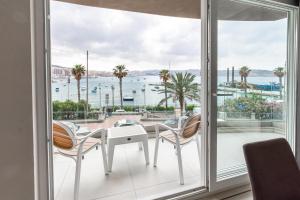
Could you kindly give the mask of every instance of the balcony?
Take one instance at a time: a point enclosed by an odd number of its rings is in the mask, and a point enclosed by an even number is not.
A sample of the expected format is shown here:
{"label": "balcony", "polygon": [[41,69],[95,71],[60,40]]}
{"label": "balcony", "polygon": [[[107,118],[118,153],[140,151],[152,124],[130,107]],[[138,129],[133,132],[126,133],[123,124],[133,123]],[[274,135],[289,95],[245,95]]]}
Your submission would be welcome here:
{"label": "balcony", "polygon": [[[141,115],[127,115],[125,118],[124,114],[111,116],[101,123],[90,123],[82,125],[91,129],[112,127],[115,122],[121,119],[127,119],[136,120],[144,125],[149,131],[149,145],[150,165],[146,165],[143,151],[140,151],[136,143],[122,145],[116,146],[112,171],[108,176],[104,176],[104,172],[100,150],[94,150],[86,155],[82,163],[81,173],[80,190],[79,195],[80,199],[150,199],[154,197],[177,193],[183,191],[201,186],[201,171],[195,141],[183,147],[182,152],[183,166],[185,185],[179,185],[179,177],[176,152],[173,145],[167,142],[160,143],[158,158],[158,166],[153,168],[153,163],[155,142],[151,128],[158,121],[151,121],[143,120]],[[272,123],[265,123],[265,127],[258,128],[255,124],[259,122],[252,121],[252,128],[248,121],[241,122],[227,121],[221,120],[219,124],[217,168],[221,171],[234,166],[238,166],[244,163],[244,159],[241,147],[244,143],[280,137],[284,135],[276,128],[274,128]],[[73,194],[75,171],[75,162],[70,159],[54,153],[54,170],[55,200],[61,200],[72,199]],[[241,124],[247,124],[249,127],[240,128]]]}

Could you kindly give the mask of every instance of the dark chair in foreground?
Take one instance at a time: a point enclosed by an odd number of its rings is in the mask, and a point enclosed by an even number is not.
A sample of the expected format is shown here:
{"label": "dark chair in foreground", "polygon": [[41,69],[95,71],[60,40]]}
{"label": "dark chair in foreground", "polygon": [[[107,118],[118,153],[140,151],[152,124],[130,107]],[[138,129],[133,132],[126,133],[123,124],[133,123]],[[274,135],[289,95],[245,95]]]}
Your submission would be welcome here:
{"label": "dark chair in foreground", "polygon": [[243,145],[244,153],[248,169],[250,179],[252,187],[254,200],[300,200],[300,172],[293,154],[291,149],[288,143],[285,139],[275,139],[267,141],[257,142]]}

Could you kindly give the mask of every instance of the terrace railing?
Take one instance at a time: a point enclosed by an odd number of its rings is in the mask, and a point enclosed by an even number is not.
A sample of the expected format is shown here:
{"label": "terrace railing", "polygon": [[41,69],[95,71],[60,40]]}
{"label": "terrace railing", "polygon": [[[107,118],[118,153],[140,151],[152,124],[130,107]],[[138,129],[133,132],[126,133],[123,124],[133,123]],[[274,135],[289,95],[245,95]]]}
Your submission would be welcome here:
{"label": "terrace railing", "polygon": [[261,113],[245,112],[218,112],[218,119],[226,121],[227,120],[283,120],[284,116],[285,115],[281,112],[270,112],[266,113],[266,112]]}
{"label": "terrace railing", "polygon": [[56,120],[78,120],[89,119],[98,120],[100,118],[101,114],[99,111],[92,111],[87,113],[83,111],[59,111],[57,112],[53,112],[53,119]]}

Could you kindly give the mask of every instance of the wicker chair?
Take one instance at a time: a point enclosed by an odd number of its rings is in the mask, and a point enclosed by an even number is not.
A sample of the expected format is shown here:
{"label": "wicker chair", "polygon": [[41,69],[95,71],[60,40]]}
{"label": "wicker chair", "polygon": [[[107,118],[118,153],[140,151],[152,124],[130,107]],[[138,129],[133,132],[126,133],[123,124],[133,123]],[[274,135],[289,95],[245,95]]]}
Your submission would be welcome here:
{"label": "wicker chair", "polygon": [[[158,150],[159,144],[159,139],[161,138],[166,141],[169,142],[175,146],[177,154],[179,171],[180,179],[180,184],[184,185],[183,169],[182,165],[181,146],[185,145],[189,143],[194,140],[196,141],[199,159],[200,162],[201,158],[201,154],[200,149],[199,136],[198,131],[200,126],[201,120],[201,116],[202,115],[198,114],[190,117],[186,119],[186,120],[182,127],[181,126],[181,120],[179,120],[178,127],[177,129],[172,128],[164,124],[158,124],[155,126],[156,136],[155,152],[154,159],[154,167],[158,166],[157,165]],[[167,131],[159,132],[159,131],[160,127]]]}
{"label": "wicker chair", "polygon": [[85,136],[79,137],[66,125],[60,122],[54,121],[53,124],[53,143],[56,148],[61,155],[74,159],[76,163],[75,183],[74,190],[74,200],[78,200],[79,196],[80,172],[81,174],[81,162],[85,154],[94,148],[98,148],[99,144],[101,146],[102,154],[103,159],[104,171],[106,175],[108,174],[107,167],[107,157],[105,147],[105,143],[99,139],[94,138],[90,137],[98,133],[101,133],[101,139],[105,138],[105,132],[103,129],[99,129],[93,132],[92,132]]}

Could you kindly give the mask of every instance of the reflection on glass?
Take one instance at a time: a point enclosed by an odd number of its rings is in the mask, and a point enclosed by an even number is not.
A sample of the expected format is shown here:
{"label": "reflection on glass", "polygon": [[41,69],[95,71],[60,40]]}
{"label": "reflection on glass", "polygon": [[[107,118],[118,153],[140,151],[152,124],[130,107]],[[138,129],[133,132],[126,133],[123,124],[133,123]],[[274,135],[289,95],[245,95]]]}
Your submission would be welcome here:
{"label": "reflection on glass", "polygon": [[220,1],[218,12],[218,88],[217,107],[218,111],[217,136],[217,165],[218,175],[222,177],[226,172],[241,168],[245,163],[242,148],[243,144],[256,141],[282,137],[286,136],[286,121],[285,117],[286,109],[286,87],[287,33],[287,14],[283,12],[262,8],[257,6],[228,1]]}

